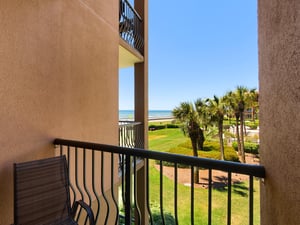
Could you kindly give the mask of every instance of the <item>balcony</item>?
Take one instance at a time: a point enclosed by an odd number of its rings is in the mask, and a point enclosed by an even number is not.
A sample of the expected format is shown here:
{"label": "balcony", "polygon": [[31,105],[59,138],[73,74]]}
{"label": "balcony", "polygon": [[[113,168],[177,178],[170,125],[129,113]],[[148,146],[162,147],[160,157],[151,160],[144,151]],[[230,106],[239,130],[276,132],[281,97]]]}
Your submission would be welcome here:
{"label": "balcony", "polygon": [[143,54],[144,41],[143,34],[143,21],[141,17],[131,5],[127,0],[120,0],[119,19],[119,29],[120,37],[130,46],[135,49],[141,54]]}
{"label": "balcony", "polygon": [[[153,191],[158,197],[159,201],[157,202],[159,210],[155,217],[159,217],[163,224],[168,224],[167,217],[171,215],[175,225],[179,223],[179,215],[182,209],[180,201],[189,201],[190,205],[188,219],[190,224],[199,224],[198,217],[205,218],[205,224],[211,224],[214,220],[213,206],[217,203],[214,197],[214,180],[213,175],[214,171],[224,171],[226,175],[223,190],[226,194],[225,207],[225,218],[223,222],[217,224],[231,224],[238,212],[233,212],[232,207],[237,201],[233,196],[235,182],[233,182],[235,174],[242,174],[248,177],[248,187],[243,189],[245,193],[248,206],[247,219],[250,225],[254,224],[254,212],[260,211],[257,206],[255,209],[254,200],[254,183],[257,178],[265,178],[265,172],[264,167],[257,165],[251,165],[192,157],[145,150],[136,148],[131,148],[68,140],[57,139],[53,142],[56,147],[57,154],[65,154],[69,163],[69,170],[71,185],[72,199],[83,199],[92,206],[98,224],[154,224],[154,215],[150,193],[153,187],[150,181],[153,172],[159,173],[158,178],[155,180],[159,189]],[[205,181],[205,196],[196,195],[196,189],[193,175],[196,168],[200,168],[207,171],[207,178]],[[186,186],[189,191],[189,196],[182,196],[180,190],[178,182],[178,175],[179,167],[187,165],[190,176],[190,181]],[[166,180],[164,170],[167,164],[173,171],[174,176],[172,188],[166,188],[165,185]],[[173,209],[170,214],[166,208],[168,202],[172,203]],[[164,197],[167,192],[172,192],[172,199],[167,199]],[[199,204],[200,199],[203,204],[200,208]],[[204,211],[199,210],[204,207]]]}
{"label": "balcony", "polygon": [[119,33],[120,37],[119,46],[119,68],[124,68],[133,66],[135,63],[144,62],[144,33],[143,29],[144,29],[143,19],[133,7],[127,0],[120,0],[119,17]]}
{"label": "balcony", "polygon": [[144,144],[144,143],[141,133],[142,135],[143,129],[142,124],[141,122],[125,121],[119,121],[119,146],[123,147],[134,148],[143,148]]}

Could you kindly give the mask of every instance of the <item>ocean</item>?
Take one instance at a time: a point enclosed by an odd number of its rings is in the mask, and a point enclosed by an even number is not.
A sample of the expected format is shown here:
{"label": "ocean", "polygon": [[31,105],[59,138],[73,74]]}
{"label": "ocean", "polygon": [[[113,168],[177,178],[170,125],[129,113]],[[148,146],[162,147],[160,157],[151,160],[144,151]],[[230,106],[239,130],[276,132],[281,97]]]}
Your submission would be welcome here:
{"label": "ocean", "polygon": [[[149,116],[149,120],[157,119],[170,118],[172,117],[172,110],[149,110],[148,114]],[[134,120],[134,110],[119,110],[119,120]]]}

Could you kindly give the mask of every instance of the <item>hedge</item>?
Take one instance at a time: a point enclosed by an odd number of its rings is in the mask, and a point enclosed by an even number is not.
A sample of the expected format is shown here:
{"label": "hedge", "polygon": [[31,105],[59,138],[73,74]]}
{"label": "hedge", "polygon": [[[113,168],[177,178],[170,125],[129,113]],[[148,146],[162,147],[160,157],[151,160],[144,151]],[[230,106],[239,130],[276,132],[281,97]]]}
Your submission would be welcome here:
{"label": "hedge", "polygon": [[[257,154],[259,153],[259,144],[254,143],[250,142],[245,142],[244,145],[244,150],[246,153]],[[234,151],[238,151],[238,146],[237,142],[233,142],[232,145],[232,147],[236,150]]]}
{"label": "hedge", "polygon": [[153,131],[153,130],[157,130],[169,128],[179,128],[179,125],[173,124],[168,124],[156,125],[152,124],[148,126],[148,130]]}
{"label": "hedge", "polygon": [[[204,149],[202,150],[198,150],[198,155],[199,157],[208,158],[219,160],[220,160],[220,146],[218,142],[209,141],[205,141],[204,144]],[[168,151],[169,153],[180,154],[184,155],[193,156],[193,152],[192,147],[190,140],[188,141],[180,144],[176,147],[172,148]],[[239,160],[238,156],[236,152],[233,147],[224,146],[224,150],[225,158],[226,161],[230,161],[239,162]],[[175,164],[167,162],[163,162],[163,165],[168,166],[172,166]],[[184,168],[189,166],[187,165],[179,164],[178,167]]]}

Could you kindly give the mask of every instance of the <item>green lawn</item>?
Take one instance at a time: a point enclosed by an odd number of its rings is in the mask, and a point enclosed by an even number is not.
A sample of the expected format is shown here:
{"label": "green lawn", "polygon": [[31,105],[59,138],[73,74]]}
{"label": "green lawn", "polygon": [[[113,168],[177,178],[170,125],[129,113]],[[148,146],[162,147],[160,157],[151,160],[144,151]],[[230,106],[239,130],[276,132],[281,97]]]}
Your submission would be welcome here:
{"label": "green lawn", "polygon": [[[249,200],[248,191],[248,180],[246,182],[234,185],[232,188],[232,219],[231,221],[233,225],[240,225],[249,224],[248,211]],[[149,134],[149,148],[154,150],[163,151],[167,151],[171,148],[176,146],[188,140],[182,133],[181,129],[162,129],[164,130],[150,131]],[[212,198],[213,209],[212,216],[212,224],[227,224],[227,186],[226,188],[213,189]],[[189,187],[179,184],[178,187],[178,204],[179,224],[187,225],[190,224],[190,211],[191,207],[190,202],[191,191]],[[199,225],[203,224],[207,224],[208,196],[208,191],[204,188],[196,188],[194,193],[195,205],[195,224]],[[159,171],[153,167],[155,162],[150,162],[150,199],[153,210],[158,212],[160,199],[159,198]],[[174,216],[174,182],[166,177],[164,177],[163,184],[163,198],[164,206],[163,204],[164,211]],[[255,179],[254,186],[254,224],[260,224],[259,215],[259,182]]]}
{"label": "green lawn", "polygon": [[184,136],[180,128],[171,128],[169,129],[165,129],[153,131],[149,131],[149,149],[153,150],[162,151],[168,151],[170,148],[175,147],[180,144],[187,141],[189,139],[188,138]]}

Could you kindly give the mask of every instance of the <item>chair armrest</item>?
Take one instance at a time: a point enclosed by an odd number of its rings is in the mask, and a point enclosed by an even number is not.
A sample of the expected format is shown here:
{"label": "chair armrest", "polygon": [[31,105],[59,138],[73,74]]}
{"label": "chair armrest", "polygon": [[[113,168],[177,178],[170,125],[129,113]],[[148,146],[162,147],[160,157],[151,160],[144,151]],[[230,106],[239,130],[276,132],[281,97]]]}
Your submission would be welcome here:
{"label": "chair armrest", "polygon": [[84,208],[87,213],[88,219],[89,217],[90,225],[95,225],[95,221],[93,212],[90,206],[83,201],[81,200],[77,200],[79,201],[75,201],[72,208],[73,217],[74,217],[77,210],[79,204],[82,208]]}

